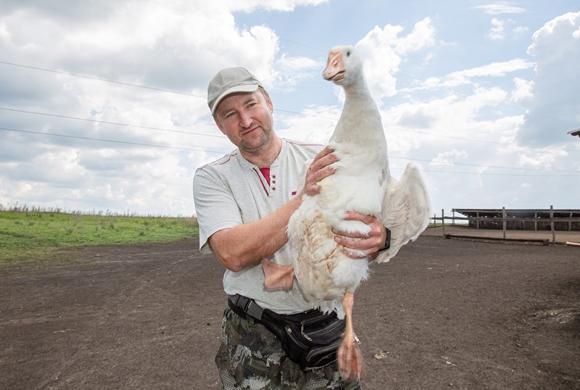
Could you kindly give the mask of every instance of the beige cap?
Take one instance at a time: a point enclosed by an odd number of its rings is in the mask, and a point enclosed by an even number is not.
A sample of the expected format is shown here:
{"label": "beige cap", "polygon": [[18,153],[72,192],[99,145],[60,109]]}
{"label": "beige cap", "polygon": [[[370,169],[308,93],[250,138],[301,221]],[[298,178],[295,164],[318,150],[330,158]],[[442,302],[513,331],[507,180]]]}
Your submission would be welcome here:
{"label": "beige cap", "polygon": [[243,67],[225,68],[218,72],[210,82],[208,86],[208,105],[213,115],[220,102],[227,96],[233,93],[240,92],[255,92],[262,85],[256,78],[256,77]]}

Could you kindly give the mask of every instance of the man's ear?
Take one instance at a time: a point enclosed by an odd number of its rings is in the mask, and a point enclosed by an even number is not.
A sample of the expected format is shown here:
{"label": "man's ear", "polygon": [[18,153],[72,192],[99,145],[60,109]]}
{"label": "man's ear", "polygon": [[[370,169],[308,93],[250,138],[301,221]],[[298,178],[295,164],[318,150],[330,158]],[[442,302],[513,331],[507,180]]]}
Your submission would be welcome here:
{"label": "man's ear", "polygon": [[222,133],[223,134],[225,134],[225,132],[222,125],[221,120],[218,120],[217,113],[213,115],[213,118],[216,125]]}
{"label": "man's ear", "polygon": [[260,87],[260,91],[265,100],[270,111],[273,112],[273,105],[269,95],[265,89],[261,88]]}

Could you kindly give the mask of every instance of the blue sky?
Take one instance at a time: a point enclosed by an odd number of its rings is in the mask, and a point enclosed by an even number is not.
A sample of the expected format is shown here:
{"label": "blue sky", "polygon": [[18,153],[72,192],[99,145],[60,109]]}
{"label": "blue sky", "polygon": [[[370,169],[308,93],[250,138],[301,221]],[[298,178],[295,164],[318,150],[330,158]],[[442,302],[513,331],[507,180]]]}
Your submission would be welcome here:
{"label": "blue sky", "polygon": [[78,2],[71,5],[57,0],[31,1],[0,0],[0,204],[7,206],[18,204],[74,210],[105,210],[143,214],[190,215],[194,212],[191,184],[195,169],[232,148],[214,127],[205,102],[207,81],[223,66],[245,65],[264,81],[274,100],[276,129],[283,137],[326,143],[341,111],[342,91],[320,77],[329,48],[339,44],[354,44],[365,60],[366,77],[382,113],[393,176],[398,177],[408,162],[421,167],[429,188],[433,209],[501,207],[516,208],[580,208],[580,138],[566,134],[580,125],[580,6],[577,1],[336,1],[310,0],[122,1]]}

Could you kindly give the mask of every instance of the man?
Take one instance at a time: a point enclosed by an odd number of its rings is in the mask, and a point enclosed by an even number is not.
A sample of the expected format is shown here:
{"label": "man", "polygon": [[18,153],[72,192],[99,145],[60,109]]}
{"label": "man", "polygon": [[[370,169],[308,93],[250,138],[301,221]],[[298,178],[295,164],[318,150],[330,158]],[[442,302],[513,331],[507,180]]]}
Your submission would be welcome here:
{"label": "man", "polygon": [[[264,272],[261,264],[288,264],[290,253],[286,247],[288,219],[300,205],[303,194],[314,195],[319,192],[318,182],[334,173],[333,163],[338,160],[330,149],[282,139],[276,134],[273,125],[273,105],[268,94],[257,79],[246,69],[238,67],[224,69],[217,73],[208,85],[208,104],[218,128],[237,147],[235,151],[197,170],[194,179],[194,198],[200,230],[200,248],[204,252],[211,250],[226,268],[223,280],[224,290],[229,297],[241,296],[252,300],[258,307],[268,309],[280,314],[296,314],[312,309],[312,305],[305,301],[296,283],[287,290],[272,291],[264,288]],[[222,342],[216,357],[223,388],[249,389],[306,388],[310,389],[345,388],[359,388],[358,380],[345,381],[341,379],[335,363],[319,369],[303,370],[286,356],[278,339],[257,320],[237,314],[228,307],[225,311],[222,326]],[[344,218],[358,220],[370,225],[371,233],[366,237],[336,232],[336,240],[355,262],[362,252],[373,258],[385,245],[387,235],[386,228],[376,218],[349,212]],[[304,165],[313,158],[304,178]]]}

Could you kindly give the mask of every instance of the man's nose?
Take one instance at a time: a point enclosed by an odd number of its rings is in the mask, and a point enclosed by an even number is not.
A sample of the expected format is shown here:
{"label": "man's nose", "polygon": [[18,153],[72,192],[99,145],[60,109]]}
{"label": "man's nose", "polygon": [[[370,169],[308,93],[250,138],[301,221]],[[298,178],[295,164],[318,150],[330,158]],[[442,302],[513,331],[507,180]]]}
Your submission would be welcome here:
{"label": "man's nose", "polygon": [[250,126],[252,122],[252,120],[251,116],[247,113],[243,111],[242,111],[240,115],[240,126],[246,128]]}

